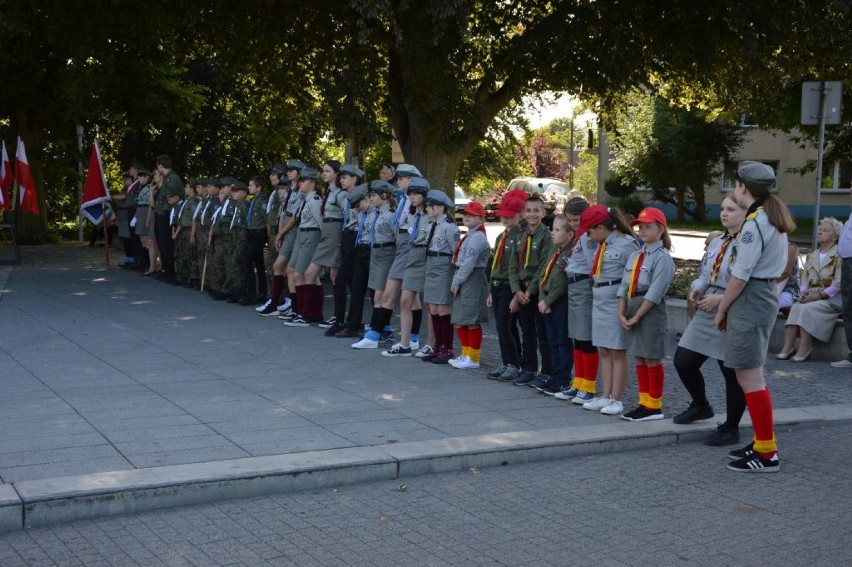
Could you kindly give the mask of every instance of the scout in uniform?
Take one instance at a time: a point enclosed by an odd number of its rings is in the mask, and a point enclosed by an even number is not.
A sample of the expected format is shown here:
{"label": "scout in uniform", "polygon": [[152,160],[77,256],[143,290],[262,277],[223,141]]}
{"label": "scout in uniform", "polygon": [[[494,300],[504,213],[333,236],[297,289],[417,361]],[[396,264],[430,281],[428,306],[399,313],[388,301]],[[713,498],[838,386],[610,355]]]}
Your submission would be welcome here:
{"label": "scout in uniform", "polygon": [[394,261],[396,237],[393,227],[394,208],[396,204],[393,194],[394,187],[383,180],[375,180],[370,183],[368,197],[373,210],[368,217],[364,229],[371,247],[368,287],[374,291],[373,311],[370,328],[361,340],[351,345],[355,349],[377,349],[382,332],[390,321],[393,311],[382,307],[382,300],[388,273]]}
{"label": "scout in uniform", "polygon": [[[174,278],[175,273],[174,258],[174,242],[171,237],[171,227],[169,222],[170,212],[164,192],[160,191],[161,198],[157,198],[155,215],[157,243],[160,248],[160,257],[164,281],[171,282]],[[163,155],[157,157],[156,161],[158,173],[162,176],[162,184],[160,188],[169,190],[168,193],[176,192],[180,199],[184,197],[183,183],[180,178],[172,169],[172,162],[169,156]]]}
{"label": "scout in uniform", "polygon": [[733,451],[728,455],[737,460],[728,464],[728,469],[739,472],[777,472],[780,467],[773,424],[772,405],[763,370],[768,348],[769,334],[774,324],[778,308],[776,281],[785,268],[787,260],[787,234],[796,228],[786,205],[770,193],[776,179],[772,168],[759,162],[743,161],[739,165],[735,178],[734,198],[741,205],[747,207],[746,220],[734,244],[736,258],[728,285],[718,308],[715,320],[718,328],[725,331],[725,365],[735,369],[738,381],[742,387],[754,430],[754,442],[742,449]]}
{"label": "scout in uniform", "polygon": [[[282,198],[286,193],[288,183],[286,177],[286,167],[282,164],[276,163],[270,171],[269,178],[272,189],[264,208],[267,235],[266,239],[267,245],[265,264],[265,270],[267,283],[266,290],[272,290],[273,266],[278,254],[275,238],[277,234]],[[267,299],[266,303],[258,307],[255,311],[262,312],[270,306],[277,307],[278,300]]]}
{"label": "scout in uniform", "polygon": [[245,266],[248,255],[248,239],[247,235],[248,205],[246,201],[248,187],[243,181],[234,180],[231,187],[232,199],[232,214],[228,227],[229,240],[225,262],[225,276],[224,291],[228,296],[226,301],[230,303],[238,303],[242,305],[251,305],[255,303],[254,292],[252,292],[252,297],[248,297],[248,285]]}
{"label": "scout in uniform", "polygon": [[205,190],[206,194],[195,210],[193,221],[193,233],[190,238],[195,240],[199,269],[199,278],[206,277],[204,268],[206,263],[209,263],[209,257],[208,240],[213,217],[214,214],[219,205],[219,181],[214,178],[208,178],[203,180]]}
{"label": "scout in uniform", "polygon": [[489,286],[485,269],[488,264],[490,248],[484,226],[485,208],[479,203],[472,201],[463,209],[463,225],[468,228],[468,232],[455,248],[452,263],[456,270],[451,285],[453,300],[451,311],[451,319],[461,343],[461,354],[447,362],[456,369],[476,369],[480,367],[480,353],[482,341],[482,324],[488,321],[487,299]]}
{"label": "scout in uniform", "polygon": [[504,381],[514,381],[519,375],[521,364],[521,345],[518,324],[517,310],[510,309],[510,304],[514,301],[508,277],[509,259],[513,250],[524,236],[526,224],[522,219],[524,204],[527,194],[520,195],[509,192],[505,193],[496,212],[505,230],[498,236],[493,252],[490,277],[490,294],[486,302],[494,310],[495,324],[502,364],[488,373],[488,378]]}
{"label": "scout in uniform", "polygon": [[264,178],[260,176],[254,176],[248,182],[248,204],[246,226],[247,247],[243,267],[247,290],[244,300],[252,304],[256,304],[266,298],[268,293],[264,247],[267,242],[267,232],[266,211],[267,199],[263,191]]}
{"label": "scout in uniform", "polygon": [[664,385],[664,371],[661,360],[666,356],[668,333],[665,297],[675,273],[675,266],[670,254],[671,240],[668,234],[665,216],[661,210],[647,206],[630,225],[638,226],[643,246],[632,254],[626,264],[617,293],[619,308],[619,321],[626,331],[627,351],[636,357],[636,369],[639,397],[639,407],[622,415],[623,419],[630,421],[649,421],[663,419],[662,400]]}
{"label": "scout in uniform", "polygon": [[355,242],[357,234],[358,220],[358,212],[353,206],[351,199],[353,190],[361,181],[365,172],[356,166],[349,164],[345,164],[340,167],[339,178],[341,193],[345,199],[342,205],[340,248],[340,264],[333,282],[333,290],[334,308],[332,324],[326,328],[324,335],[331,338],[344,328],[347,310],[347,296],[352,280],[355,255]]}
{"label": "scout in uniform", "polygon": [[[328,160],[322,170],[322,176],[327,186],[320,209],[321,218],[320,229],[320,240],[315,250],[305,275],[307,281],[319,281],[320,271],[326,267],[333,288],[341,261],[341,250],[342,230],[345,208],[348,201],[346,192],[340,186],[340,162],[336,160]],[[333,315],[319,324],[320,328],[327,329],[335,325],[337,316]]]}
{"label": "scout in uniform", "polygon": [[[428,218],[425,213],[425,199],[429,189],[429,182],[421,177],[412,177],[407,181],[401,181],[401,185],[407,182],[407,199],[410,204],[406,233],[405,254],[405,266],[402,273],[400,307],[400,341],[381,353],[386,357],[409,356],[420,348],[419,333],[422,320],[422,309],[420,301],[425,281],[426,253],[426,243],[429,231]],[[399,258],[400,242],[398,237],[397,244],[397,254],[394,261],[394,266]],[[389,283],[395,281],[389,276]],[[395,270],[392,265],[391,273]]]}
{"label": "scout in uniform", "polygon": [[[279,216],[278,227],[274,242],[278,250],[278,256],[273,265],[273,283],[270,296],[271,304],[267,309],[260,312],[263,317],[278,314],[279,318],[290,320],[296,315],[295,310],[297,306],[292,303],[296,300],[295,291],[295,280],[289,265],[290,259],[293,253],[297,235],[298,213],[304,200],[304,196],[299,190],[299,175],[302,168],[307,167],[299,160],[291,159],[285,164],[285,168],[288,184],[287,192],[282,199]],[[285,282],[290,295],[283,305],[278,305],[285,288]]]}
{"label": "scout in uniform", "polygon": [[118,237],[122,240],[123,247],[125,254],[125,262],[118,266],[129,269],[134,269],[136,260],[134,251],[130,221],[135,216],[136,206],[136,197],[132,187],[139,186],[129,171],[124,174],[123,179],[124,185],[121,192],[111,196],[112,200],[116,202],[117,212],[116,216],[117,218]]}
{"label": "scout in uniform", "polygon": [[322,285],[317,274],[310,280],[306,278],[306,273],[321,238],[320,227],[322,223],[322,197],[317,193],[319,173],[315,168],[304,167],[299,174],[299,190],[303,197],[303,202],[297,214],[298,220],[298,232],[288,269],[292,274],[295,284],[297,312],[284,325],[291,327],[307,327],[312,322],[321,322],[324,296]]}
{"label": "scout in uniform", "polygon": [[355,251],[353,260],[349,306],[345,327],[336,332],[335,336],[339,338],[351,338],[360,337],[363,327],[362,320],[366,295],[368,287],[371,248],[365,230],[366,221],[371,211],[371,207],[368,197],[368,184],[364,183],[354,187],[349,193],[349,197],[352,213],[355,219],[353,247]]}
{"label": "scout in uniform", "polygon": [[225,290],[225,280],[226,260],[229,250],[231,237],[229,228],[233,213],[233,208],[231,196],[232,185],[235,180],[229,177],[223,177],[220,181],[219,205],[214,211],[208,236],[208,246],[210,250],[207,277],[210,297],[218,301],[225,300],[228,296]]}
{"label": "scout in uniform", "polygon": [[619,415],[623,410],[622,397],[627,378],[626,332],[619,322],[617,293],[628,258],[637,250],[638,244],[631,229],[617,209],[596,205],[585,210],[581,215],[579,233],[588,232],[591,239],[598,243],[591,271],[593,291],[592,322],[592,343],[599,349],[601,373],[603,384],[602,395],[584,403],[582,407],[587,410],[598,411],[605,415]]}
{"label": "scout in uniform", "polygon": [[[171,223],[172,227],[172,238],[175,242],[175,259],[176,281],[186,287],[192,287],[196,282],[192,280],[197,279],[197,263],[194,250],[190,243],[190,239],[192,228],[192,221],[195,204],[194,196],[195,191],[190,183],[186,189],[187,197],[179,201],[173,206]],[[196,271],[193,275],[193,265]]]}
{"label": "scout in uniform", "polygon": [[724,365],[724,336],[714,323],[716,311],[728,284],[734,259],[733,244],[745,219],[745,207],[739,206],[731,195],[726,195],[721,204],[721,221],[726,230],[710,241],[700,266],[698,278],[691,283],[688,299],[696,308],[695,313],[681,337],[673,359],[676,371],[692,399],[688,408],[673,418],[675,424],[687,424],[714,417],[714,412],[706,397],[705,382],[699,367],[709,358],[716,359],[725,381],[726,395],[726,421],[718,426],[716,431],[705,440],[705,444],[713,446],[729,445],[739,442],[739,423],[746,409],[743,391],[736,379],[736,371]]}
{"label": "scout in uniform", "polygon": [[431,220],[426,243],[426,278],[424,283],[423,300],[430,312],[435,338],[432,354],[421,357],[421,361],[445,364],[454,357],[453,348],[453,331],[450,312],[453,299],[451,289],[453,275],[452,257],[460,238],[459,230],[452,216],[455,209],[454,203],[443,190],[435,189],[429,191],[426,198],[426,211]]}
{"label": "scout in uniform", "polygon": [[593,296],[590,275],[598,245],[585,231],[579,233],[580,216],[589,206],[588,202],[581,197],[577,197],[566,203],[565,214],[571,227],[575,232],[575,239],[565,267],[568,287],[568,334],[573,344],[573,356],[574,378],[570,389],[554,394],[558,399],[569,400],[574,404],[581,405],[593,399],[596,391],[596,380],[599,364],[599,353],[592,343],[592,310]]}
{"label": "scout in uniform", "polygon": [[[509,261],[509,282],[518,310],[523,343],[522,355],[523,359],[523,369],[513,384],[518,385],[533,385],[540,386],[549,378],[551,361],[543,318],[537,307],[538,301],[538,283],[535,277],[539,270],[541,264],[551,257],[553,246],[547,226],[542,223],[545,212],[544,204],[539,197],[535,196],[527,198],[524,207],[524,217],[527,222],[526,233],[518,248],[513,249]],[[536,377],[539,367],[537,350],[541,355],[541,375]]]}
{"label": "scout in uniform", "polygon": [[153,225],[149,224],[148,217],[152,200],[152,191],[149,182],[151,175],[150,171],[141,168],[138,173],[139,184],[140,186],[137,196],[137,207],[134,219],[134,224],[133,228],[135,232],[140,238],[143,247],[147,252],[147,259],[143,261],[146,266],[143,276],[153,275],[156,271],[156,263],[158,256],[158,251],[155,238]]}
{"label": "scout in uniform", "polygon": [[539,390],[549,395],[554,395],[570,384],[573,361],[573,345],[568,333],[568,305],[567,290],[568,286],[565,268],[573,239],[574,232],[565,216],[559,215],[554,218],[551,230],[551,237],[554,247],[551,257],[543,264],[537,276],[539,283],[539,301],[537,307],[544,320],[551,356],[551,378]]}

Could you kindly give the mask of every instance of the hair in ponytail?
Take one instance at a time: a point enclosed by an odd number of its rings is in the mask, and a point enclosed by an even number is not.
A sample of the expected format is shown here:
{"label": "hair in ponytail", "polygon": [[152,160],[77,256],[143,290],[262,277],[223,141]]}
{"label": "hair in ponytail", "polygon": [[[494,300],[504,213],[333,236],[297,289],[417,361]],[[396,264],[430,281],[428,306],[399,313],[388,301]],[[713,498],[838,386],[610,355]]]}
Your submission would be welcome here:
{"label": "hair in ponytail", "polygon": [[661,240],[665,249],[669,250],[673,249],[672,248],[672,241],[668,231],[667,227],[658,222],[657,224],[661,227],[662,231],[661,236]]}
{"label": "hair in ponytail", "polygon": [[769,222],[781,233],[790,233],[794,231],[796,227],[795,222],[786,204],[777,197],[770,193],[770,188],[760,188],[751,186],[740,181],[748,192],[757,200],[760,201],[767,215]]}
{"label": "hair in ponytail", "polygon": [[624,234],[633,236],[633,231],[632,229],[625,219],[622,213],[617,209],[613,207],[609,208],[610,219],[601,225],[610,230],[617,230]]}

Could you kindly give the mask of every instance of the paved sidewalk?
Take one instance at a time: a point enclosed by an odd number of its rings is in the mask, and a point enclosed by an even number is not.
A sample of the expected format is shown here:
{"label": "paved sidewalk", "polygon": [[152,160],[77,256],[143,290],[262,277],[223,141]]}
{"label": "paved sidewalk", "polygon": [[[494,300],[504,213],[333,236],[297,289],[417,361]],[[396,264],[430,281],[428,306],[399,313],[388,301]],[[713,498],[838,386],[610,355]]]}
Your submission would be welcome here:
{"label": "paved sidewalk", "polygon": [[696,443],[531,464],[455,472],[305,492],[201,505],[65,524],[0,535],[0,562],[4,567],[117,565],[170,566],[264,565],[277,566],[516,566],[521,565],[680,566],[713,567],[721,565],[835,566],[852,564],[849,516],[852,499],[848,462],[852,459],[852,425],[798,431],[784,435],[782,473],[771,475],[742,475],[724,470],[724,450]]}
{"label": "paved sidewalk", "polygon": [[[0,306],[0,481],[9,483],[68,476],[344,448],[370,447],[483,435],[607,425],[619,420],[593,413],[523,388],[483,379],[484,372],[462,371],[409,359],[385,359],[376,351],[352,351],[349,340],[324,338],[319,328],[287,329],[278,319],[259,318],[251,308],[216,302],[195,291],[166,285],[121,269],[104,270],[102,250],[68,245],[24,248],[24,265],[4,269],[8,275]],[[771,361],[767,367],[776,408],[830,405],[852,407],[852,374],[819,361],[800,364]],[[668,384],[664,410],[669,415],[687,406],[687,397],[667,359]],[[718,412],[725,408],[718,367],[706,364],[709,395]],[[497,347],[493,329],[485,329],[484,362],[496,363]],[[627,408],[632,407],[636,389],[631,379],[625,399]]]}

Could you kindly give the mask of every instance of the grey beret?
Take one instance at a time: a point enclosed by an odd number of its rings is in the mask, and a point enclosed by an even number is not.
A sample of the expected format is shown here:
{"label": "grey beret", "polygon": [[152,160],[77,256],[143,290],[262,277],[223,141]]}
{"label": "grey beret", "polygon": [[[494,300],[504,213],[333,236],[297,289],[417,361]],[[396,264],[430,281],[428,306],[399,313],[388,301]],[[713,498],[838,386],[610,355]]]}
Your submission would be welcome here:
{"label": "grey beret", "polygon": [[453,208],[455,206],[453,202],[445,192],[439,189],[433,189],[428,192],[425,200],[426,204],[433,204],[442,205],[446,207]]}
{"label": "grey beret", "polygon": [[365,172],[356,166],[351,164],[343,164],[338,171],[342,175],[349,175],[354,176],[360,178],[364,177]]}
{"label": "grey beret", "polygon": [[306,167],[306,164],[297,159],[291,159],[286,162],[285,169],[288,170],[293,169],[300,170]]}
{"label": "grey beret", "polygon": [[394,190],[394,186],[382,180],[372,180],[369,185],[369,193],[392,193]]}
{"label": "grey beret", "polygon": [[396,172],[397,177],[405,177],[405,176],[414,178],[419,177],[423,177],[421,173],[415,166],[408,164],[403,163],[398,166]]}
{"label": "grey beret", "polygon": [[420,177],[413,177],[409,183],[408,192],[420,192],[426,194],[431,189],[430,184],[426,178]]}
{"label": "grey beret", "polygon": [[774,170],[769,166],[763,163],[752,161],[744,161],[739,164],[735,178],[739,180],[745,185],[758,188],[770,188],[776,183],[776,178]]}
{"label": "grey beret", "polygon": [[299,179],[306,179],[319,180],[319,173],[317,169],[310,167],[304,167],[300,170]]}
{"label": "grey beret", "polygon": [[367,197],[368,185],[365,183],[357,186],[350,190],[348,194],[348,198],[351,205],[356,205],[362,200]]}

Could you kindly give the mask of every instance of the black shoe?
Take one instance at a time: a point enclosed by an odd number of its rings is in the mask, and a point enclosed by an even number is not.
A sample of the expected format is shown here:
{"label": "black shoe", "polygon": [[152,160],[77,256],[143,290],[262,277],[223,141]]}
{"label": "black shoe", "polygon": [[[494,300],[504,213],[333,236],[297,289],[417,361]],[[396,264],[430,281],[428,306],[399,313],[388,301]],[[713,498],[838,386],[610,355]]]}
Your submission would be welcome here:
{"label": "black shoe", "polygon": [[684,411],[676,415],[673,419],[673,423],[678,424],[690,424],[696,421],[703,420],[711,418],[715,415],[712,408],[709,404],[701,406],[696,404],[695,402],[691,402],[688,408]]}
{"label": "black shoe", "polygon": [[718,424],[717,431],[710,435],[704,442],[705,445],[712,446],[725,446],[739,443],[740,437],[738,429],[731,426],[726,423]]}
{"label": "black shoe", "polygon": [[544,386],[541,391],[545,394],[550,396],[554,396],[568,386],[567,384],[561,380],[555,378],[551,378]]}
{"label": "black shoe", "polygon": [[551,377],[546,374],[542,373],[537,375],[533,381],[529,383],[529,386],[535,389],[540,392],[543,391],[544,387],[547,382],[551,380]]}
{"label": "black shoe", "polygon": [[665,417],[660,409],[649,409],[640,405],[639,407],[632,411],[622,415],[623,419],[634,422],[662,420]]}
{"label": "black shoe", "polygon": [[733,450],[728,453],[728,457],[731,459],[741,459],[748,458],[755,454],[753,447],[754,443],[752,442],[742,448]]}
{"label": "black shoe", "polygon": [[536,379],[533,373],[526,370],[522,370],[512,384],[520,386],[527,385]]}
{"label": "black shoe", "polygon": [[330,327],[325,330],[324,336],[328,337],[332,337],[337,336],[338,331],[344,328],[344,324],[336,323]]}
{"label": "black shoe", "polygon": [[780,471],[780,462],[777,453],[770,458],[767,459],[756,453],[750,455],[734,461],[727,465],[728,469],[736,472],[757,473],[773,473]]}

